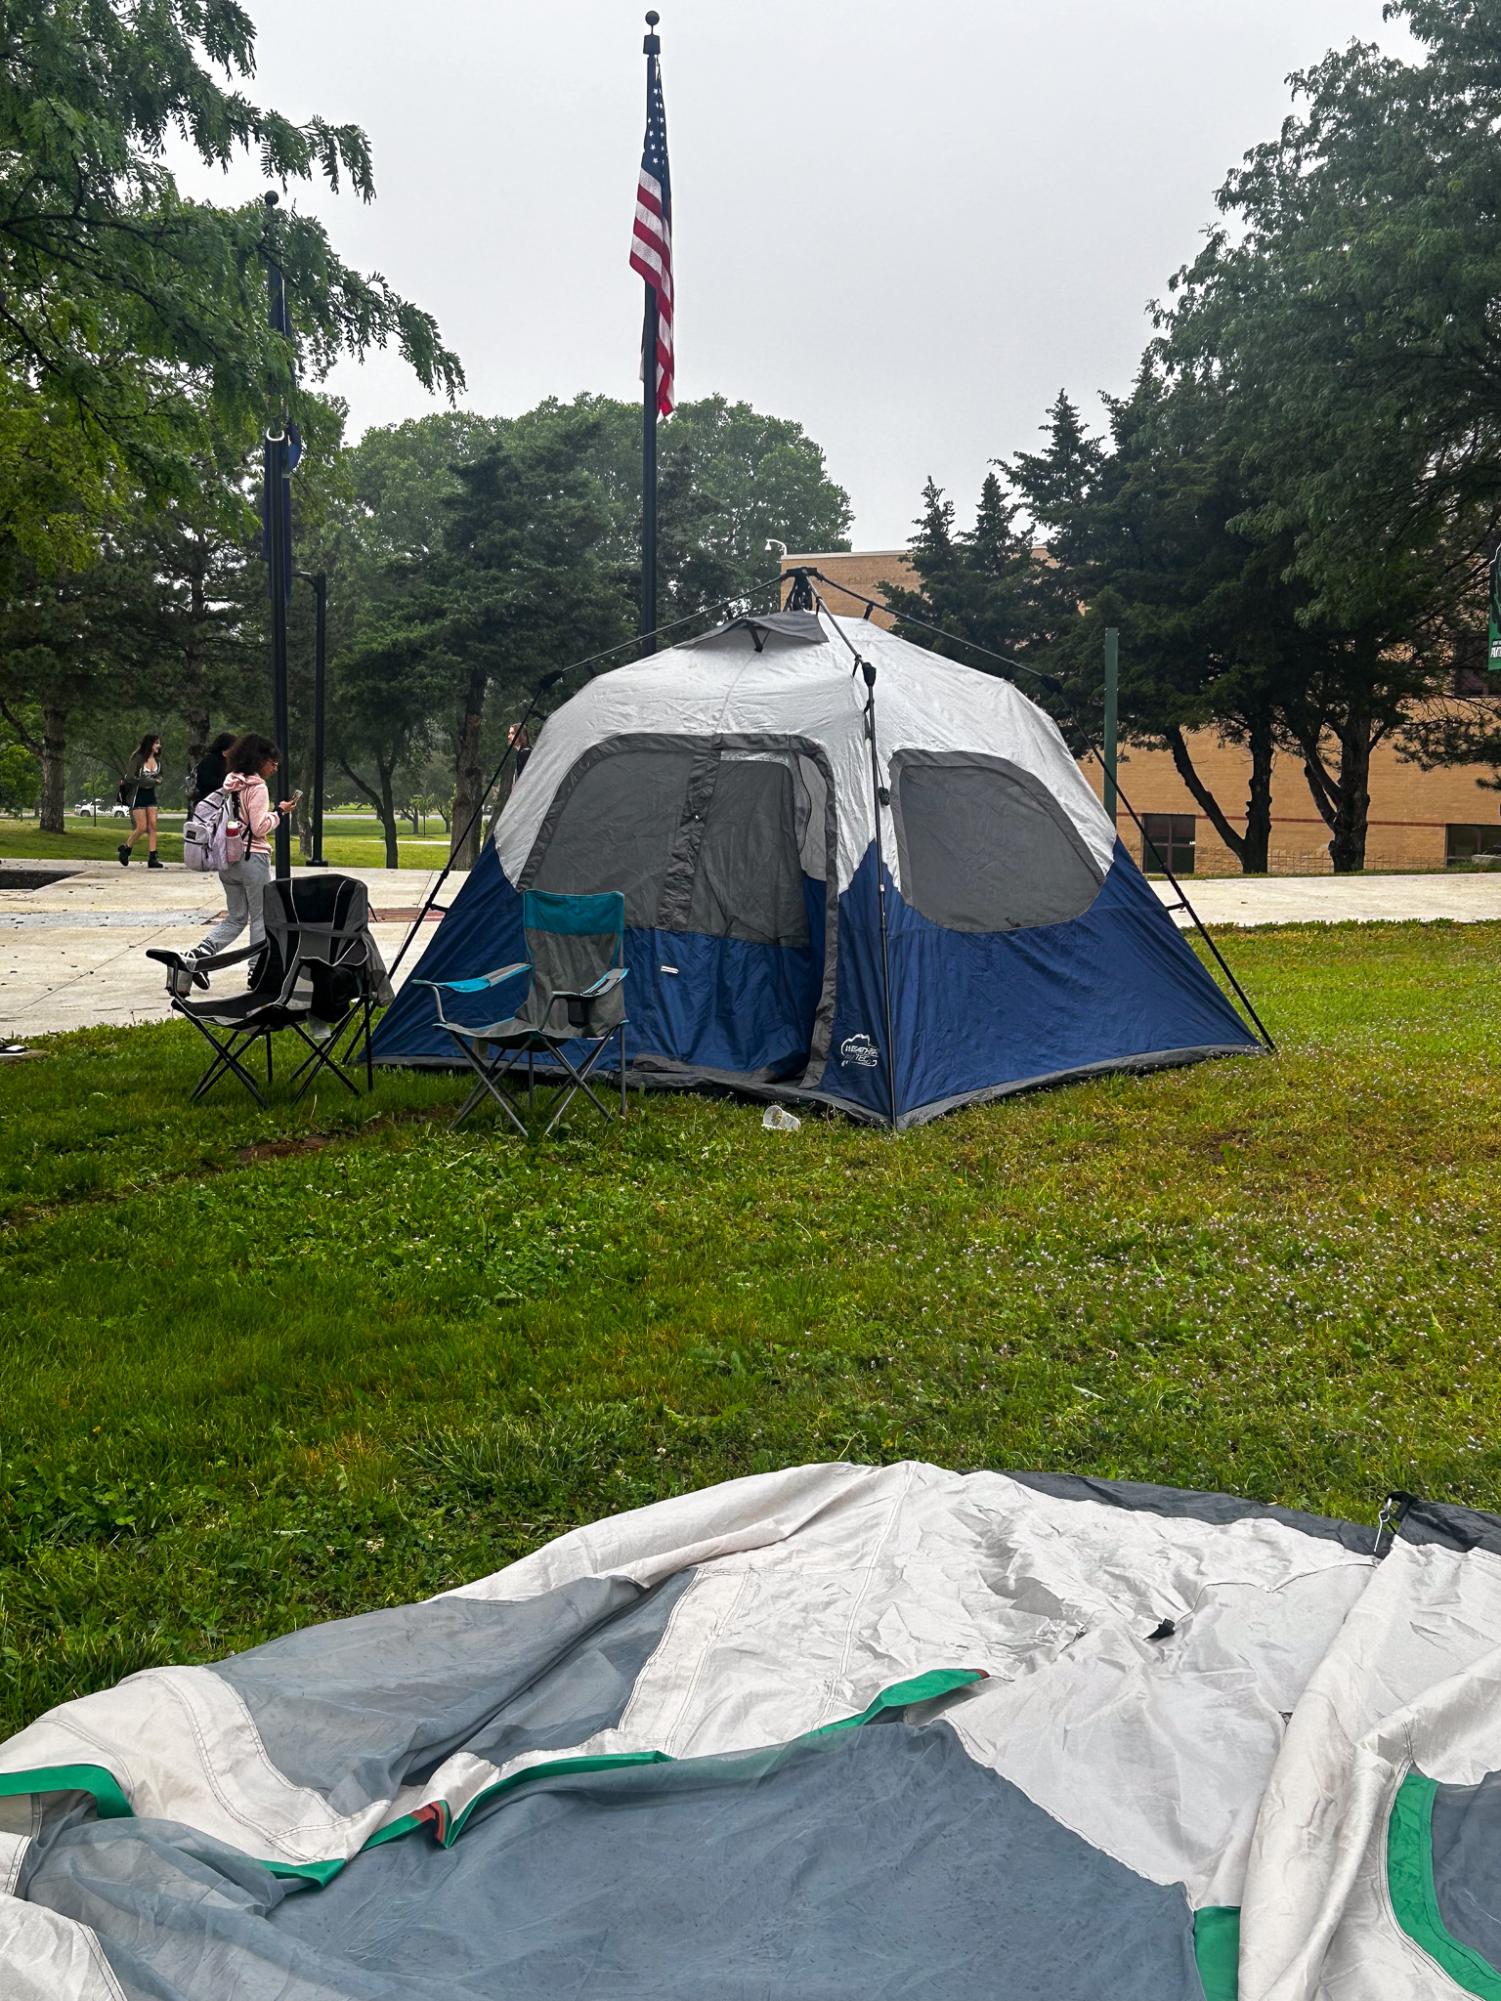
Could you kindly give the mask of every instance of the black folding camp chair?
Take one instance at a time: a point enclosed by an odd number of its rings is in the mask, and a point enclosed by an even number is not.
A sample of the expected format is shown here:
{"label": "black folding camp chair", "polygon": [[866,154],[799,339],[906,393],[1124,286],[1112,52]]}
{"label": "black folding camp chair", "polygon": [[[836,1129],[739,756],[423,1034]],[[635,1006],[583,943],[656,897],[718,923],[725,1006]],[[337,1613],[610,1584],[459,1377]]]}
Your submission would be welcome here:
{"label": "black folding camp chair", "polygon": [[[434,990],[437,1020],[478,1080],[451,1123],[457,1127],[488,1094],[521,1134],[529,1137],[535,1123],[537,1058],[563,1071],[541,1136],[551,1133],[581,1090],[606,1120],[613,1115],[589,1082],[596,1064],[613,1041],[618,1046],[620,1118],[626,1117],[625,1013],[621,988],[628,972],[623,963],[624,899],[618,891],[580,896],[528,890],[523,896],[523,923],[528,959],[471,979],[418,981]],[[512,1013],[477,1022],[454,1019],[445,1010],[445,995],[476,996],[509,986]],[[500,1084],[523,1055],[526,1059],[528,1124]],[[467,1011],[489,1012],[468,998],[460,1003]],[[575,1060],[581,1044],[588,1047],[581,1061]]]}
{"label": "black folding camp chair", "polygon": [[[273,1036],[288,1031],[309,1051],[291,1077],[295,1104],[326,1069],[358,1096],[358,1088],[338,1057],[347,1030],[354,1029],[343,1061],[358,1050],[362,1031],[367,1088],[373,1088],[370,1035],[372,1009],[391,1000],[389,981],[369,927],[368,889],[358,878],[321,873],[268,882],[264,901],[265,943],[204,957],[151,948],[146,955],[165,965],[172,1010],[193,1024],[215,1051],[189,1102],[198,1102],[225,1075],[234,1074],[264,1108],[268,1099],[243,1062],[258,1041],[263,1041],[267,1087],[273,1083]],[[212,996],[209,975],[255,961],[248,988]]]}

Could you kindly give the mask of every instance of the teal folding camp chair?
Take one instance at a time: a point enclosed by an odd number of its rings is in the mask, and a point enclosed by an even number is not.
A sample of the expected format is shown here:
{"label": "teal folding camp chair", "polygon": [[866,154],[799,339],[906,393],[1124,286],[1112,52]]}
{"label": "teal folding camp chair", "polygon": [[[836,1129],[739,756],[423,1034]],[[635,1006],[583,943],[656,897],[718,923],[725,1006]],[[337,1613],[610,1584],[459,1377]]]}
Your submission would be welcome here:
{"label": "teal folding camp chair", "polygon": [[[523,894],[523,922],[528,959],[470,979],[413,981],[434,990],[437,1020],[478,1080],[451,1123],[457,1127],[488,1094],[524,1137],[535,1129],[537,1056],[564,1071],[541,1135],[550,1134],[581,1090],[606,1120],[613,1115],[589,1082],[596,1065],[613,1041],[619,1052],[619,1117],[626,1117],[625,1012],[621,988],[628,972],[623,963],[624,899],[618,891],[581,896],[529,890]],[[452,1018],[445,1010],[445,995],[474,996],[509,986],[514,1012],[478,1024]],[[523,1054],[526,1059],[528,1124],[501,1085]],[[478,1005],[471,1000],[458,1003],[468,1011]],[[589,1045],[581,1061],[576,1059],[580,1045]]]}

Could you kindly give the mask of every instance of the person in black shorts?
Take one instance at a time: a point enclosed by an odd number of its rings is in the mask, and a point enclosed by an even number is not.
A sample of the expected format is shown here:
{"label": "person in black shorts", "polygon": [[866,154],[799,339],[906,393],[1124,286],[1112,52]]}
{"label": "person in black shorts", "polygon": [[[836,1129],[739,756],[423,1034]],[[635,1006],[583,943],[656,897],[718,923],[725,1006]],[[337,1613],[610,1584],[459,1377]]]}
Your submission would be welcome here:
{"label": "person in black shorts", "polygon": [[133,847],[143,834],[148,837],[148,868],[162,868],[158,852],[158,827],[157,788],[161,773],[161,739],[158,733],[148,732],[143,738],[127,769],[126,785],[133,787],[129,795],[133,821],[132,832],[117,850],[121,866],[129,865]]}

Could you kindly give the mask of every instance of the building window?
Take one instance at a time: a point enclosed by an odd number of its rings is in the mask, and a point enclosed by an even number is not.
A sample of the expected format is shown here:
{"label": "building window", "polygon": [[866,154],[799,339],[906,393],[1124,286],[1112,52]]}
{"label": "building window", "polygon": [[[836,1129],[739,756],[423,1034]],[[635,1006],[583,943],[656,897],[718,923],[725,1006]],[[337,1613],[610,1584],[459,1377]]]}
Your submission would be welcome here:
{"label": "building window", "polygon": [[1501,693],[1501,675],[1493,675],[1490,670],[1488,632],[1476,632],[1461,635],[1454,643],[1450,693],[1457,697],[1475,698]]}
{"label": "building window", "polygon": [[1142,866],[1148,872],[1162,872],[1164,864],[1171,873],[1178,876],[1195,873],[1195,815],[1147,813],[1142,815],[1144,833]]}
{"label": "building window", "polygon": [[1446,865],[1451,866],[1472,864],[1478,861],[1491,865],[1501,862],[1501,824],[1449,824],[1446,830]]}

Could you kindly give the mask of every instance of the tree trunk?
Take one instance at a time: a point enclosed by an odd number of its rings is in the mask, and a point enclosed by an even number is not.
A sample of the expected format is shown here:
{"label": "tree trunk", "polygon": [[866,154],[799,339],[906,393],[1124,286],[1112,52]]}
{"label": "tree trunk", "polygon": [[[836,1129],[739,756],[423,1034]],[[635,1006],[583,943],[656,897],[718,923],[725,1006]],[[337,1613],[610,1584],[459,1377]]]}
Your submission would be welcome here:
{"label": "tree trunk", "polygon": [[385,837],[385,866],[389,869],[396,869],[399,865],[397,826],[397,815],[393,796],[392,767],[379,762],[380,800],[379,811]]}
{"label": "tree trunk", "polygon": [[206,754],[211,737],[211,720],[207,708],[190,707],[185,715],[188,731],[188,762],[195,770]]}
{"label": "tree trunk", "polygon": [[1272,717],[1268,710],[1256,712],[1250,721],[1248,735],[1251,764],[1245,840],[1240,858],[1243,873],[1265,874],[1269,865],[1269,849],[1272,820],[1272,773],[1274,750]]}
{"label": "tree trunk", "polygon": [[1218,802],[1205,784],[1194,766],[1182,731],[1175,727],[1165,734],[1175,767],[1188,790],[1210,820],[1220,838],[1245,869],[1245,839],[1236,832]]}
{"label": "tree trunk", "polygon": [[385,844],[385,866],[393,869],[399,866],[396,819],[392,782],[395,761],[389,766],[377,759],[378,789],[371,787],[342,755],[339,759],[340,767],[348,778],[373,806],[383,831]]}
{"label": "tree trunk", "polygon": [[1369,804],[1369,784],[1372,741],[1369,720],[1362,710],[1351,711],[1340,733],[1340,763],[1339,796],[1332,825],[1330,850],[1334,873],[1352,873],[1364,870]]}
{"label": "tree trunk", "polygon": [[41,760],[41,787],[39,817],[40,831],[60,834],[65,831],[65,799],[66,714],[59,706],[47,705],[43,711],[43,730]]}
{"label": "tree trunk", "polygon": [[480,743],[488,671],[476,668],[470,674],[465,693],[463,711],[456,742],[456,778],[450,863],[455,868],[472,869],[478,861],[483,780],[480,765]]}

